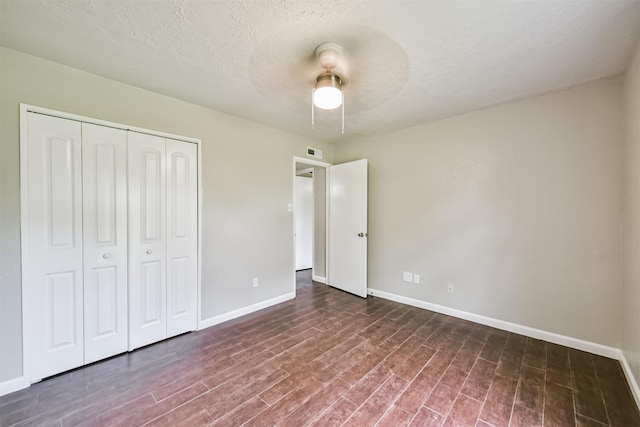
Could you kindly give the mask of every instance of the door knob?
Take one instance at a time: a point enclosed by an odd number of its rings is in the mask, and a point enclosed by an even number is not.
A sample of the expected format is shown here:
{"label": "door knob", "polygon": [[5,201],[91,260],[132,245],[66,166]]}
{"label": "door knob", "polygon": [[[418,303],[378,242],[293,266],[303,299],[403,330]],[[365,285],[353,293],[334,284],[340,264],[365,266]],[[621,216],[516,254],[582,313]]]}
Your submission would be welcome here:
{"label": "door knob", "polygon": [[148,254],[152,254],[152,249],[151,251],[150,249],[145,252]]}
{"label": "door knob", "polygon": [[358,237],[367,237],[368,235],[368,233],[364,233],[360,232],[362,233],[358,233]]}
{"label": "door knob", "polygon": [[103,260],[104,259],[108,259],[110,256],[110,254],[106,253],[102,255]]}

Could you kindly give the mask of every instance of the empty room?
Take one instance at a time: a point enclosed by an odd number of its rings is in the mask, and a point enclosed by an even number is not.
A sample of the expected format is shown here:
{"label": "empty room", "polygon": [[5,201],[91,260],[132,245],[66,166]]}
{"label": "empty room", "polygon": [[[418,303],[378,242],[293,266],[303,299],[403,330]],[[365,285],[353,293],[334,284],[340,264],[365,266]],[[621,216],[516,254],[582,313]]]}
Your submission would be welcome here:
{"label": "empty room", "polygon": [[0,0],[0,426],[605,426],[640,426],[640,0],[314,0]]}

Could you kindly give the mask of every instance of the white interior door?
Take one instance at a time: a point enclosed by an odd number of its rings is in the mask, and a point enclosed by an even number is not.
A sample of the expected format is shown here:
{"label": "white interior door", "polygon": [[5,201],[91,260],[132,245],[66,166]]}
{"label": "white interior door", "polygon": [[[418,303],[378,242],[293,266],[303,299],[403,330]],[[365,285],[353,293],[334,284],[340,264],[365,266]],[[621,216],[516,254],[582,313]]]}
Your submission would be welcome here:
{"label": "white interior door", "polygon": [[197,326],[197,265],[198,261],[197,190],[197,148],[196,144],[166,139],[167,211],[167,336],[173,336],[182,333],[195,330]]}
{"label": "white interior door", "polygon": [[26,174],[26,182],[21,182],[26,196],[23,230],[23,287],[25,294],[25,338],[29,356],[29,380],[34,381],[82,365],[84,361],[83,320],[83,278],[81,143],[81,123],[33,113],[29,113],[27,119]]}
{"label": "white interior door", "polygon": [[127,351],[128,343],[127,308],[127,151],[126,131],[83,122],[82,126],[83,190],[84,299],[85,364]]}
{"label": "white interior door", "polygon": [[368,161],[364,159],[329,167],[329,273],[328,282],[332,286],[365,298],[367,294],[367,199],[368,184],[367,171]]}
{"label": "white interior door", "polygon": [[143,346],[166,338],[167,329],[166,308],[166,223],[165,156],[165,138],[132,132],[128,132],[128,201],[129,213],[128,218],[129,234],[129,350]]}
{"label": "white interior door", "polygon": [[313,178],[307,177],[295,176],[295,213],[295,232],[296,270],[299,270],[312,268],[312,261],[313,253],[312,249],[313,243]]}

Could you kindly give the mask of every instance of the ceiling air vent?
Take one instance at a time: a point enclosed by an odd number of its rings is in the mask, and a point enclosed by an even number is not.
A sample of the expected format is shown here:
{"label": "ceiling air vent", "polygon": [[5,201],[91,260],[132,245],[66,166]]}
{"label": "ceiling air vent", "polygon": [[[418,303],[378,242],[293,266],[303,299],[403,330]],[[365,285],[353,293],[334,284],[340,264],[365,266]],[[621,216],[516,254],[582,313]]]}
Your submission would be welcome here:
{"label": "ceiling air vent", "polygon": [[322,151],[318,149],[310,147],[307,147],[307,155],[318,159],[322,159]]}

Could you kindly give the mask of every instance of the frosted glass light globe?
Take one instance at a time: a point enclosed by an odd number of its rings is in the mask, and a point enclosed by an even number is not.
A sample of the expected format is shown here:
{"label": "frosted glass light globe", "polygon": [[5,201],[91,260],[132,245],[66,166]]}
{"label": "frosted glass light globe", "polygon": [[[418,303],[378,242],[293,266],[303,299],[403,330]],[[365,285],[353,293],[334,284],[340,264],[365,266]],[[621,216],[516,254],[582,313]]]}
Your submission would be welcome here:
{"label": "frosted glass light globe", "polygon": [[340,89],[333,87],[322,87],[315,90],[313,96],[313,101],[315,106],[321,109],[333,109],[338,108],[342,104],[343,100],[342,96],[343,96],[342,92]]}
{"label": "frosted glass light globe", "polygon": [[322,109],[335,109],[342,105],[343,101],[342,83],[340,79],[336,74],[326,73],[319,76],[316,80],[315,89],[313,93],[313,102],[316,107]]}

